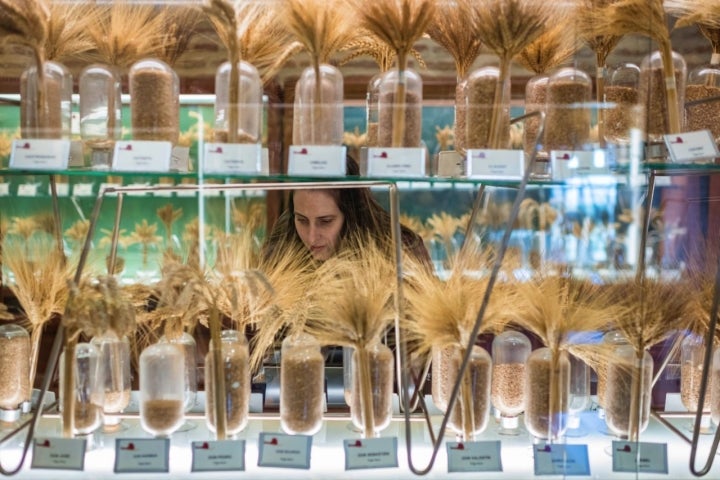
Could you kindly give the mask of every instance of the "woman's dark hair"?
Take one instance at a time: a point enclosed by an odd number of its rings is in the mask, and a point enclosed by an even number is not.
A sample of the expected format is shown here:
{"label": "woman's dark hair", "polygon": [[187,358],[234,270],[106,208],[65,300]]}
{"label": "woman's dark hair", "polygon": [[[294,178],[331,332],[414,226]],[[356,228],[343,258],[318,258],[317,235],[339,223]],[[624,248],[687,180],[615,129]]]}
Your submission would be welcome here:
{"label": "woman's dark hair", "polygon": [[[340,235],[341,244],[352,233],[367,233],[381,245],[389,243],[391,232],[391,219],[389,214],[377,201],[372,195],[368,187],[329,189],[325,190],[335,199],[339,209],[344,214],[344,223]],[[294,224],[294,210],[293,195],[291,191],[287,208],[278,218],[263,248],[263,257],[267,258],[276,252],[278,247],[282,248],[292,246],[297,247],[302,244]],[[406,249],[424,263],[430,265],[429,256],[422,240],[417,234],[405,226],[401,226],[401,235],[403,244]],[[347,177],[359,177],[359,167],[357,163],[352,157],[347,156]]]}

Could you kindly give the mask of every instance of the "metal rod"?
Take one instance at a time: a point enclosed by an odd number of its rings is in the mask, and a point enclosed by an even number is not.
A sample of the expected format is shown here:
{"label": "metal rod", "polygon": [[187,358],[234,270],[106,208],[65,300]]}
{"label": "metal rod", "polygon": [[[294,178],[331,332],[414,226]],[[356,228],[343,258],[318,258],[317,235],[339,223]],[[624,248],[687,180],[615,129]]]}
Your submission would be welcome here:
{"label": "metal rod", "polygon": [[651,170],[649,176],[647,190],[646,204],[643,210],[643,222],[638,255],[638,263],[636,275],[636,279],[641,282],[645,277],[646,253],[647,239],[650,221],[650,213],[654,197],[655,174],[655,170]]}
{"label": "metal rod", "polygon": [[62,236],[62,223],[57,192],[56,175],[50,175],[49,180],[51,192],[52,205],[53,213],[54,231],[59,257],[59,258],[65,259]]}
{"label": "metal rod", "polygon": [[669,430],[683,440],[689,444],[692,444],[691,440],[680,430],[669,422],[658,413],[654,411],[651,411],[650,415],[654,418]]}
{"label": "metal rod", "polygon": [[460,255],[461,258],[469,247],[471,241],[473,229],[475,225],[481,207],[483,194],[485,189],[485,184],[481,183],[475,196],[471,213],[470,218],[466,227],[463,242],[461,246]]}
{"label": "metal rod", "polygon": [[114,222],[111,242],[110,257],[108,264],[108,273],[110,276],[114,276],[117,254],[117,250],[120,233],[120,220],[124,197],[124,193],[119,193],[117,200],[115,220]]}

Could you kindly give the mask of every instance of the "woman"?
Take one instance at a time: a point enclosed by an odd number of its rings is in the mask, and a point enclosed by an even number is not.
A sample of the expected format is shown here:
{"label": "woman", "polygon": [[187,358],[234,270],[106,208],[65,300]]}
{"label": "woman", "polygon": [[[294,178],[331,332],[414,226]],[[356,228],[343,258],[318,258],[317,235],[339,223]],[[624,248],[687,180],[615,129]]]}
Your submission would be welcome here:
{"label": "woman", "polygon": [[[264,246],[264,257],[269,258],[280,249],[284,250],[290,247],[304,246],[314,259],[320,261],[327,260],[342,248],[352,234],[367,234],[381,245],[391,247],[391,222],[390,215],[372,196],[368,188],[344,188],[342,189],[324,189],[298,190],[291,192],[288,208],[278,218]],[[401,225],[401,239],[405,250],[427,266],[431,265],[430,258],[422,240],[415,232]],[[357,176],[359,172],[358,164],[348,156],[347,170],[349,176]]]}

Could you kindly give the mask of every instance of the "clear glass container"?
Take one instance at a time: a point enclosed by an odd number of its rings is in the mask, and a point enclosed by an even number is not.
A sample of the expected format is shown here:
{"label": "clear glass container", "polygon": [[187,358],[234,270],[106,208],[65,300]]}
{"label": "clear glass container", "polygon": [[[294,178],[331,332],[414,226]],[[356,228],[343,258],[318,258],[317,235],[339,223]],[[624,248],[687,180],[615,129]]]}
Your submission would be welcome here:
{"label": "clear glass container", "polygon": [[62,64],[50,60],[43,63],[44,82],[39,81],[37,67],[33,66],[23,72],[20,79],[21,108],[20,112],[21,138],[67,139],[71,139],[71,112],[73,85],[72,73]]}
{"label": "clear glass container", "polygon": [[[634,432],[631,432],[632,424],[637,423],[638,427],[637,434],[643,432],[648,426],[651,404],[651,396],[653,369],[653,358],[647,351],[643,352],[642,360],[638,358],[633,347],[629,345],[618,345],[614,351],[613,360],[607,367],[607,388],[605,394],[605,420],[609,430],[618,437],[636,440]],[[631,417],[636,413],[638,417],[633,421]]]}
{"label": "clear glass container", "polygon": [[12,422],[18,420],[20,416],[20,406],[25,400],[29,382],[30,356],[30,341],[28,331],[19,325],[7,323],[0,325],[0,364],[2,368],[0,372],[0,422]]}
{"label": "clear glass container", "polygon": [[179,78],[175,71],[167,64],[161,60],[149,58],[140,60],[132,65],[129,72],[129,84],[132,136],[134,140],[161,141],[168,141],[176,145],[179,135]]}
{"label": "clear glass container", "polygon": [[661,55],[658,50],[643,58],[641,65],[639,102],[646,107],[646,128],[647,140],[652,143],[663,142],[663,135],[670,133],[680,133],[671,131],[672,121],[671,116],[677,116],[678,129],[682,129],[682,113],[684,109],[684,100],[687,71],[687,67],[683,56],[676,52],[672,52],[672,59],[675,75],[674,80],[677,100],[669,112],[666,97],[666,79]]}
{"label": "clear glass container", "polygon": [[[447,424],[465,441],[471,441],[486,429],[489,420],[491,383],[492,361],[490,356],[486,350],[478,346],[474,346],[469,361],[465,375],[462,382],[460,391]],[[453,361],[454,383],[457,379],[457,374],[463,360],[459,354],[454,356]]]}
{"label": "clear glass container", "polygon": [[[376,436],[389,425],[391,420],[394,377],[394,360],[392,350],[382,343],[377,343],[368,347],[363,351],[355,348],[352,358],[353,384],[350,407],[351,417],[354,426],[362,431],[365,437],[372,437]],[[366,421],[366,415],[372,415],[372,421]],[[371,403],[370,408],[366,405],[367,400]]]}
{"label": "clear glass container", "polygon": [[367,133],[367,139],[366,143],[368,147],[377,147],[379,143],[378,135],[379,131],[379,105],[381,80],[383,76],[383,73],[378,73],[371,78],[368,84],[366,94],[366,111]]}
{"label": "clear glass container", "polygon": [[[550,76],[545,74],[540,74],[532,77],[527,81],[525,89],[525,113],[544,112],[547,98],[547,87]],[[523,138],[524,152],[529,156],[534,148],[541,122],[541,118],[533,116],[524,120]],[[548,162],[547,154],[542,147],[543,142],[543,138],[539,138],[540,150],[537,156],[538,160]]]}
{"label": "clear glass container", "polygon": [[[100,357],[100,369],[104,387],[104,396],[103,411],[107,414],[117,414],[123,412],[130,402],[131,390],[131,364],[129,339],[125,336],[119,337],[113,332],[109,332],[101,336],[92,337],[91,344],[98,350]],[[106,426],[118,425],[120,421],[120,416],[105,415],[104,422]]]}
{"label": "clear glass container", "polygon": [[166,343],[157,343],[148,347],[141,353],[139,362],[140,414],[141,427],[147,432],[157,437],[167,437],[183,425],[184,419],[185,389],[185,363],[183,350],[178,344]]}
{"label": "clear glass container", "polygon": [[322,424],[324,405],[324,359],[321,353],[319,344],[315,338],[309,335],[302,333],[287,337],[283,340],[281,349],[280,412],[280,420],[282,429],[289,434],[299,434],[312,435],[320,430]]}
{"label": "clear glass container", "polygon": [[379,120],[378,147],[399,147],[416,148],[421,147],[422,115],[422,105],[423,101],[422,92],[423,82],[419,74],[412,69],[403,70],[402,77],[396,68],[384,73],[380,81]]}
{"label": "clear glass container", "polygon": [[[223,367],[224,374],[226,430],[227,435],[235,436],[246,427],[249,417],[249,403],[251,391],[249,357],[249,351],[247,339],[241,332],[234,330],[226,330],[221,332]],[[210,350],[205,358],[206,374],[205,378],[206,404],[206,420],[209,431],[216,432],[215,391],[215,364]]]}
{"label": "clear glass container", "polygon": [[639,101],[640,69],[637,65],[630,63],[623,63],[611,69],[604,90],[604,101],[608,106],[604,113],[604,139],[610,143],[622,145],[630,144],[630,133],[633,128],[643,129],[642,120],[638,115]]}
{"label": "clear glass container", "polygon": [[[720,65],[707,65],[694,68],[690,71],[685,92],[685,101],[691,102],[720,96]],[[717,100],[686,107],[685,112],[685,129],[689,131],[710,130],[716,144],[720,144],[720,123],[718,119],[720,115],[720,103]]]}
{"label": "clear glass container", "polygon": [[720,424],[720,347],[716,347],[713,353],[713,356],[711,372],[711,378],[709,391],[711,407],[711,417],[713,422],[716,426]]}
{"label": "clear glass container", "polygon": [[[245,61],[240,61],[237,66],[239,77],[236,103],[232,101],[231,82],[231,62],[224,62],[217,70],[215,78],[215,110],[214,141],[224,143],[235,143],[248,144],[261,142],[263,103],[263,90],[261,78],[256,68],[251,64]],[[230,123],[235,124],[236,136],[230,136]]]}
{"label": "clear glass container", "polygon": [[[698,412],[700,388],[703,376],[704,357],[706,349],[704,336],[690,333],[682,341],[680,348],[681,361],[680,380],[680,395],[682,403],[688,411],[695,413]],[[702,418],[702,427],[706,428],[710,427],[711,393],[713,386],[713,377],[711,374],[708,379],[708,384],[702,410],[705,413]]]}
{"label": "clear glass container", "polygon": [[91,151],[91,166],[109,168],[112,160],[111,153],[114,147],[115,141],[121,138],[122,116],[121,89],[121,78],[119,72],[110,65],[93,64],[84,68],[80,74],[78,82],[79,93],[80,134],[85,147]]}
{"label": "clear glass container", "polygon": [[453,369],[454,362],[453,357],[459,354],[456,346],[432,346],[431,390],[431,394],[434,405],[443,412],[447,411],[449,397],[453,387],[454,378]]}
{"label": "clear glass container", "polygon": [[[498,68],[493,66],[487,66],[476,69],[469,74],[465,83],[466,121],[466,135],[465,140],[467,149],[478,149],[495,148],[490,137],[491,122],[493,117],[495,94],[500,73]],[[508,148],[509,138],[509,109],[506,104],[502,110],[500,144],[497,148]],[[508,90],[505,98],[510,98],[509,89],[511,84],[507,81],[504,87]]]}
{"label": "clear glass container", "polygon": [[544,134],[544,143],[546,151],[559,150],[581,150],[590,140],[590,124],[591,118],[590,103],[592,99],[592,81],[587,74],[576,68],[567,67],[560,69],[551,75],[548,81],[546,99],[546,116]]}
{"label": "clear glass container", "polygon": [[188,332],[183,332],[178,338],[170,338],[166,336],[161,337],[160,342],[176,344],[181,347],[184,354],[184,386],[185,390],[184,399],[184,411],[189,412],[195,406],[197,397],[197,347],[195,339]]}
{"label": "clear glass container", "polygon": [[316,73],[311,66],[304,69],[296,84],[293,114],[293,145],[341,145],[343,141],[344,125],[344,106],[343,101],[344,95],[342,74],[336,67],[321,63],[319,71],[320,81],[316,82]]}
{"label": "clear glass container", "polygon": [[[607,374],[608,362],[599,362],[596,366],[596,373],[597,379],[596,392],[598,405],[600,406],[599,410],[600,416],[604,416],[605,398],[605,394],[607,387]],[[602,340],[603,344],[614,346],[623,345],[627,345],[628,341],[624,335],[618,331],[613,330],[604,334]]]}
{"label": "clear glass container", "polygon": [[466,95],[467,77],[463,79],[459,79],[455,89],[454,120],[454,149],[459,152],[465,152],[467,145],[466,139],[467,121],[467,106]]}
{"label": "clear glass container", "polygon": [[343,347],[343,374],[344,396],[345,401],[348,406],[351,406],[353,385],[353,375],[352,362],[354,350],[352,347]]}
{"label": "clear glass container", "polygon": [[[75,347],[74,387],[75,391],[73,417],[73,435],[86,435],[95,431],[103,423],[104,387],[100,355],[96,348],[90,343],[78,343]],[[60,375],[59,391],[60,405],[61,410],[65,409],[63,403],[65,387],[64,376]],[[64,351],[59,358],[59,371],[63,372],[66,359]]]}
{"label": "clear glass container", "polygon": [[568,407],[568,430],[574,432],[577,437],[581,424],[581,413],[588,409],[591,404],[591,391],[590,386],[591,368],[581,359],[571,354],[569,355],[570,367],[570,381]]}
{"label": "clear glass container", "polygon": [[524,410],[526,398],[525,384],[526,380],[526,362],[532,350],[529,338],[524,334],[517,331],[509,330],[499,334],[493,339],[492,348],[492,366],[493,364],[491,394],[492,404],[499,413],[501,418],[501,426],[503,430],[513,430],[518,428],[518,417]]}
{"label": "clear glass container", "polygon": [[567,427],[568,406],[570,382],[570,363],[566,352],[558,352],[557,364],[553,366],[553,356],[551,350],[545,346],[533,351],[528,358],[526,366],[526,402],[524,419],[527,431],[537,439],[554,440],[563,435]]}

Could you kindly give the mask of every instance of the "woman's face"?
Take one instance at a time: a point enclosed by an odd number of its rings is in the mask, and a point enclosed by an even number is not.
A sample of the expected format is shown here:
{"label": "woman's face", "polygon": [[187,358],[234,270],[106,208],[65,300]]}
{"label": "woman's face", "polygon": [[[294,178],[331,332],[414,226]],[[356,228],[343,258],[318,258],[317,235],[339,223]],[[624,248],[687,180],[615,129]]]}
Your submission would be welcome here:
{"label": "woman's face", "polygon": [[293,199],[294,205],[294,221],[296,230],[304,245],[308,248],[315,259],[320,260],[327,260],[335,253],[340,239],[340,233],[344,224],[344,214],[340,211],[335,198],[330,192],[322,190],[299,190],[294,193]]}

